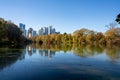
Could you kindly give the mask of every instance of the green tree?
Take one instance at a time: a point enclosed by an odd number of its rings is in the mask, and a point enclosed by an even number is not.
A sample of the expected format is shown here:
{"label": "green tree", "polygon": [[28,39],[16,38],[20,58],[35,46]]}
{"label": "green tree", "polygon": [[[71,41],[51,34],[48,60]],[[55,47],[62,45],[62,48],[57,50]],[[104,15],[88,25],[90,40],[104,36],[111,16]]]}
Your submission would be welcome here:
{"label": "green tree", "polygon": [[5,19],[0,18],[0,41],[4,41],[6,37],[7,32],[6,34],[6,28],[5,24],[6,26],[6,21],[3,20]]}
{"label": "green tree", "polygon": [[5,43],[9,44],[7,43],[11,44],[11,43],[15,45],[19,45],[20,43],[20,45],[24,43],[26,39],[22,34],[22,32],[18,27],[18,26],[13,23],[9,21],[5,21],[4,19],[0,18],[0,41],[1,43]]}
{"label": "green tree", "polygon": [[116,20],[114,20],[120,24],[120,14],[118,14]]}

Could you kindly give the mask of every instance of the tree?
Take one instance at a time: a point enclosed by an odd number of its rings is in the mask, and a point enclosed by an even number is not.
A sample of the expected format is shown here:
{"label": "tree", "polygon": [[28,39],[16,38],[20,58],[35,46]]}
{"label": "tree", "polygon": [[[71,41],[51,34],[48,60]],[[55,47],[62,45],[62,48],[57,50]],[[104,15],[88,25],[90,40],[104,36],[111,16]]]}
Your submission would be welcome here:
{"label": "tree", "polygon": [[105,32],[105,37],[107,41],[107,44],[119,44],[120,42],[120,28],[115,28],[110,30],[109,30]]}
{"label": "tree", "polygon": [[22,35],[22,31],[18,28],[18,26],[11,22],[7,21],[3,20],[5,19],[0,18],[0,42],[3,43],[11,43],[15,45],[16,45],[20,44],[21,46],[22,42],[23,42],[27,39]]}
{"label": "tree", "polygon": [[117,23],[116,22],[113,22],[109,23],[109,24],[104,27],[106,27],[110,30],[116,28]]}
{"label": "tree", "polygon": [[95,32],[91,30],[89,30],[87,35],[86,40],[88,43],[93,43],[95,39]]}
{"label": "tree", "polygon": [[4,41],[5,37],[6,39],[6,33],[7,35],[6,30],[6,21],[3,20],[5,19],[0,18],[0,41]]}
{"label": "tree", "polygon": [[118,14],[116,20],[114,20],[120,24],[120,14]]}
{"label": "tree", "polygon": [[22,41],[21,38],[22,40],[22,32],[15,24],[7,22],[9,23],[6,24],[7,30],[7,36],[8,40],[13,42],[14,43],[18,43]]}
{"label": "tree", "polygon": [[102,32],[98,32],[95,37],[95,39],[97,42],[104,37],[103,33]]}
{"label": "tree", "polygon": [[85,39],[87,35],[89,30],[84,28],[83,28],[79,30],[77,30],[74,32],[73,33],[73,42],[85,43],[86,41],[86,39]]}
{"label": "tree", "polygon": [[116,28],[106,31],[105,36],[106,37],[112,38],[116,38],[120,37],[120,28]]}

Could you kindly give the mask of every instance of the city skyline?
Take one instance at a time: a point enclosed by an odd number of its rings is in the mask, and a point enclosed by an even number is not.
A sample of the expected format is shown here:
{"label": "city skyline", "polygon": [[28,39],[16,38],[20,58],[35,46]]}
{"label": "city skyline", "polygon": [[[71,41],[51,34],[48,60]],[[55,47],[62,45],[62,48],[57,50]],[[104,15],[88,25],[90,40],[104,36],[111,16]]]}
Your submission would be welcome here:
{"label": "city skyline", "polygon": [[[26,0],[12,0],[14,1],[8,0],[0,0],[1,1],[0,6],[1,12],[0,17],[4,18],[6,20],[10,20],[16,24],[19,25],[20,22],[26,24],[26,29],[28,29],[31,27],[32,27],[36,30],[42,26],[46,26],[53,25],[58,30],[62,33],[66,32],[68,33],[72,33],[76,30],[83,28],[91,29],[95,31],[105,32],[108,29],[104,26],[112,22],[114,22],[116,17],[119,13],[119,6],[120,0],[30,0],[32,1]],[[28,3],[29,1],[29,5]]]}
{"label": "city skyline", "polygon": [[26,29],[26,25],[22,23],[19,23],[19,26],[18,26],[21,30],[23,32],[22,35],[24,35],[26,37],[31,38],[31,37],[39,35],[39,36],[43,35],[56,34],[60,34],[60,32],[57,32],[55,28],[54,29],[52,25],[47,27],[42,27],[37,30],[35,30],[31,27],[28,29]]}

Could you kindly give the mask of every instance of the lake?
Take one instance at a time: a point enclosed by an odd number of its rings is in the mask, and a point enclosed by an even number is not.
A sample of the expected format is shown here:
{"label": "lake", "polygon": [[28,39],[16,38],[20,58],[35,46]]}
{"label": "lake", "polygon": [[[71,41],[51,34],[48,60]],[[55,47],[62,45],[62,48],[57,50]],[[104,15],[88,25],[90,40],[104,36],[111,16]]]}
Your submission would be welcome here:
{"label": "lake", "polygon": [[78,45],[61,45],[63,46],[55,45],[37,45],[34,44],[30,45],[25,46],[27,47],[21,48],[0,48],[0,80],[120,80],[120,48],[116,47],[107,47],[98,45],[96,46],[92,46],[88,45],[84,46]]}

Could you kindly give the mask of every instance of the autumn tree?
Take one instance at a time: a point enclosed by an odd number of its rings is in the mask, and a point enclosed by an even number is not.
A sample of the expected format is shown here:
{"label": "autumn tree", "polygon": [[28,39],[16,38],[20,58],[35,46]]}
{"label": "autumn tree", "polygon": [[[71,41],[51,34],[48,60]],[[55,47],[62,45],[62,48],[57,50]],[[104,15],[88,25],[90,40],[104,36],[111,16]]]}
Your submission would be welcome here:
{"label": "autumn tree", "polygon": [[77,30],[74,32],[73,33],[73,42],[85,43],[86,41],[86,37],[89,30],[84,28],[83,28],[79,30]]}
{"label": "autumn tree", "polygon": [[105,36],[106,39],[109,44],[112,43],[116,43],[120,42],[120,28],[116,28],[106,31]]}
{"label": "autumn tree", "polygon": [[97,32],[95,36],[95,40],[97,45],[99,43],[100,44],[104,44],[105,46],[106,42],[105,37],[103,33],[101,32]]}
{"label": "autumn tree", "polygon": [[86,41],[91,44],[92,42],[92,45],[95,40],[95,32],[91,30],[89,30],[87,34]]}

